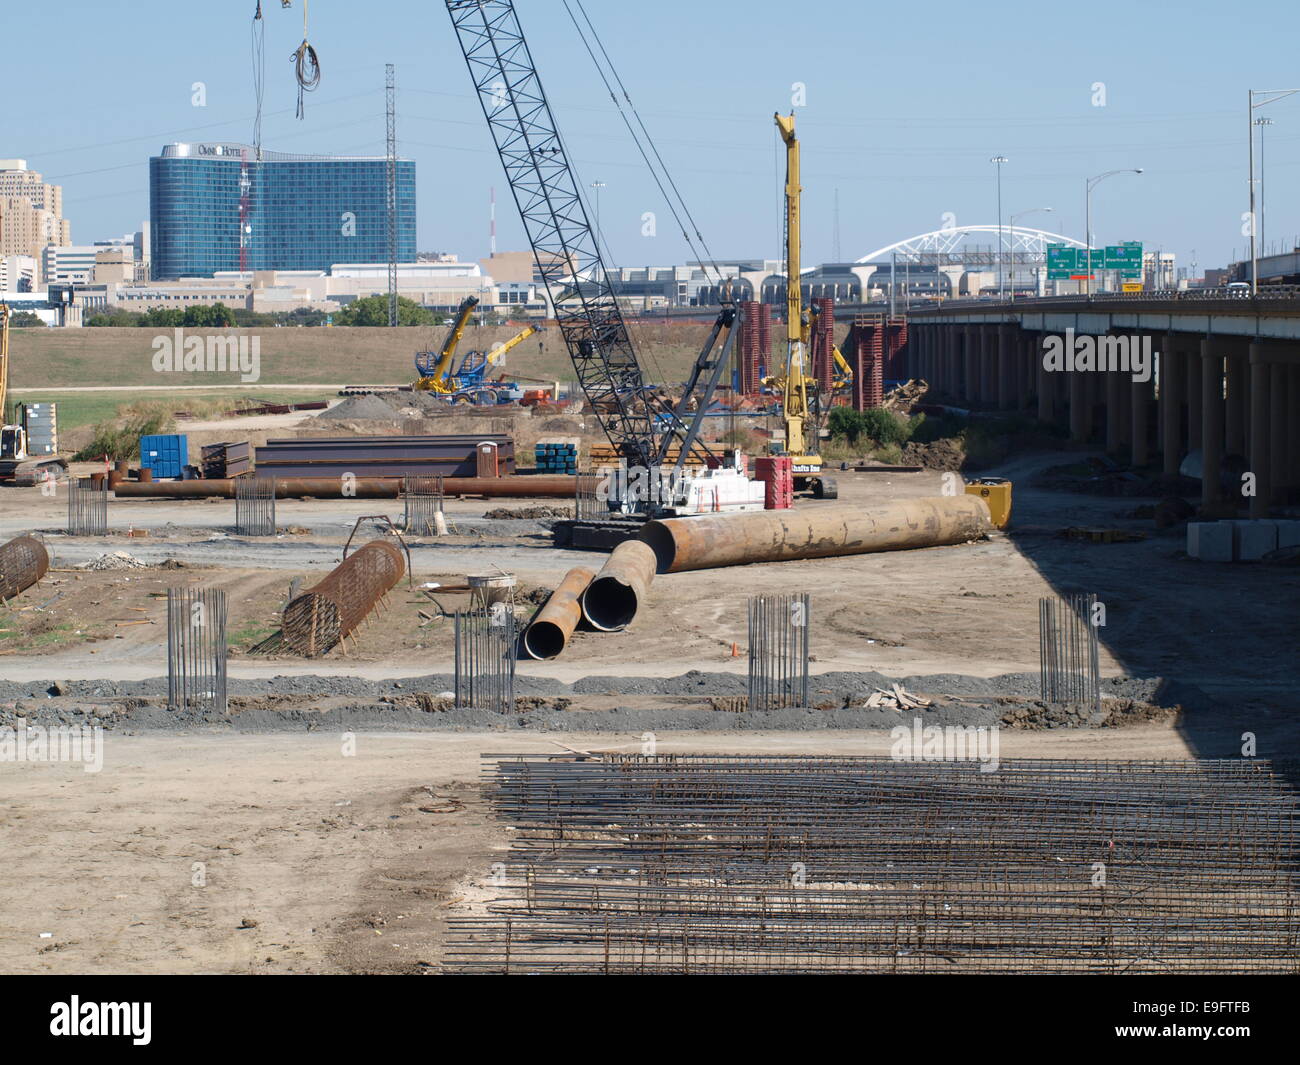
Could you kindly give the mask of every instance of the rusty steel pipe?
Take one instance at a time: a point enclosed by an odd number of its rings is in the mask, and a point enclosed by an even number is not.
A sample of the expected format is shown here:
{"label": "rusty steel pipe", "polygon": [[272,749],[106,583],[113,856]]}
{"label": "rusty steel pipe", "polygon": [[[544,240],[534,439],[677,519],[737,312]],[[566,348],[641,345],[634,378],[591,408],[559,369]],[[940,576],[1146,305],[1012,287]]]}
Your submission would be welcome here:
{"label": "rusty steel pipe", "polygon": [[582,595],[582,614],[592,626],[602,631],[619,631],[631,623],[645,598],[656,571],[656,556],[650,547],[638,540],[629,540],[617,546],[603,567]]}
{"label": "rusty steel pipe", "polygon": [[524,633],[523,648],[533,659],[542,660],[554,659],[562,653],[575,628],[582,618],[581,597],[597,574],[586,567],[575,567],[568,572]]}
{"label": "rusty steel pipe", "polygon": [[292,600],[284,609],[282,621],[282,636],[292,649],[306,657],[316,657],[327,653],[352,632],[404,575],[406,568],[402,552],[397,546],[385,540],[375,540],[354,552],[321,581]]}
{"label": "rusty steel pipe", "polygon": [[49,555],[44,545],[33,537],[24,535],[11,540],[0,547],[0,602],[13,598],[37,583],[49,569]]}
{"label": "rusty steel pipe", "polygon": [[[513,476],[497,478],[443,478],[444,495],[473,495],[504,498],[573,498],[576,492],[576,477],[563,475]],[[341,477],[321,478],[274,478],[277,499],[304,497],[327,498],[390,499],[399,498],[403,478],[357,478],[351,483],[350,494],[345,494]],[[197,498],[212,497],[235,498],[234,481],[229,479],[165,482],[122,482],[113,489],[119,498]]]}
{"label": "rusty steel pipe", "polygon": [[925,498],[864,507],[834,507],[670,519],[649,522],[639,535],[656,555],[658,573],[667,573],[763,562],[799,560],[956,544],[975,539],[992,529],[989,507],[980,497],[965,495]]}

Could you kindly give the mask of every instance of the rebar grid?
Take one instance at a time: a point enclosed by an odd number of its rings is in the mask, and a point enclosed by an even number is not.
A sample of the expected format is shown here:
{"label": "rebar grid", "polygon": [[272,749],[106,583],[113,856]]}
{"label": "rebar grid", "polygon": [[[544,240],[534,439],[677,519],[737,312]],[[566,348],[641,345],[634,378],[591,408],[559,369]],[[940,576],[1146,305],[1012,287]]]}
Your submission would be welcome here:
{"label": "rebar grid", "polygon": [[404,518],[403,531],[409,535],[422,536],[433,536],[438,534],[436,515],[443,512],[445,499],[443,477],[408,477],[404,479],[403,495],[404,507]]}
{"label": "rebar grid", "polygon": [[240,535],[253,536],[274,536],[276,532],[275,479],[271,477],[261,478],[245,476],[235,479],[235,529]]}
{"label": "rebar grid", "polygon": [[485,787],[497,817],[515,829],[501,896],[486,914],[454,923],[451,966],[466,972],[816,972],[1229,973],[1297,971],[1300,941],[1297,766],[1250,760],[1168,762],[1004,761],[991,773],[975,762],[903,762],[871,757],[553,756],[487,757]]}
{"label": "rebar grid", "polygon": [[463,708],[481,709],[504,714],[513,713],[515,705],[516,648],[518,639],[517,622],[512,608],[506,603],[497,603],[486,609],[455,613],[455,706]]}
{"label": "rebar grid", "polygon": [[1077,703],[1091,706],[1095,714],[1100,712],[1099,642],[1094,616],[1098,598],[1093,594],[1078,594],[1065,597],[1039,599],[1041,696],[1045,703]]}
{"label": "rebar grid", "polygon": [[169,588],[167,594],[168,656],[168,705],[174,709],[199,708],[222,713],[227,712],[227,684],[226,595],[223,590]]}
{"label": "rebar grid", "polygon": [[809,706],[809,652],[810,596],[804,594],[750,597],[748,604],[748,710],[753,711]]}
{"label": "rebar grid", "polygon": [[88,536],[103,536],[108,534],[107,514],[108,490],[106,480],[97,484],[89,478],[70,478],[68,482],[68,512],[67,531],[69,535]]}

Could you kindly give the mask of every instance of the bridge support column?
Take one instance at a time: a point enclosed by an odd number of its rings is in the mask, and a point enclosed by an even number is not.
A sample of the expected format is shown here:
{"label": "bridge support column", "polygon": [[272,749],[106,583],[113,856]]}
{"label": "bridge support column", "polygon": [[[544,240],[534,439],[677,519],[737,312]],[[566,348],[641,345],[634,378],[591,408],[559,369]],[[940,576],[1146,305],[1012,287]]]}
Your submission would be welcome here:
{"label": "bridge support column", "polygon": [[1230,454],[1245,455],[1248,449],[1246,426],[1247,418],[1249,363],[1247,351],[1233,351],[1227,359],[1227,392],[1225,414],[1225,450]]}
{"label": "bridge support column", "polygon": [[978,377],[977,371],[978,359],[979,329],[973,325],[967,325],[963,332],[964,341],[962,387],[959,397],[963,406],[969,407],[975,405]]}
{"label": "bridge support column", "polygon": [[[1057,415],[1056,393],[1057,387],[1056,375],[1049,372],[1045,366],[1041,355],[1036,350],[1035,373],[1037,385],[1037,418],[1042,423],[1055,423]],[[1036,337],[1045,337],[1047,334],[1032,334]],[[1041,342],[1037,348],[1041,351]]]}
{"label": "bridge support column", "polygon": [[1270,366],[1266,360],[1267,346],[1262,343],[1251,343],[1249,358],[1250,373],[1249,414],[1249,472],[1254,475],[1254,495],[1249,498],[1249,516],[1253,519],[1267,518],[1272,496],[1272,481],[1270,465],[1270,404],[1269,400]]}
{"label": "bridge support column", "polygon": [[1300,484],[1300,364],[1294,364],[1288,367],[1288,380],[1287,409],[1291,414],[1287,419],[1288,451],[1286,484],[1293,489]]}
{"label": "bridge support column", "polygon": [[1150,410],[1153,391],[1154,367],[1151,367],[1152,374],[1144,381],[1133,380],[1130,385],[1130,417],[1131,461],[1132,465],[1139,468],[1144,467],[1150,462],[1149,430]]}
{"label": "bridge support column", "polygon": [[1159,364],[1159,400],[1161,423],[1161,445],[1163,464],[1163,472],[1167,475],[1177,475],[1181,459],[1182,419],[1181,412],[1185,378],[1176,348],[1175,334],[1171,332],[1164,335]]}
{"label": "bridge support column", "polygon": [[1018,354],[1012,325],[1003,324],[996,327],[995,340],[996,344],[997,404],[1000,411],[1013,410],[1018,406],[1016,392],[1016,371],[1018,360]]}
{"label": "bridge support column", "polygon": [[1202,453],[1202,506],[1209,507],[1222,501],[1222,459],[1224,443],[1224,358],[1220,341],[1211,336],[1201,341],[1201,400],[1202,428],[1200,433]]}
{"label": "bridge support column", "polygon": [[1034,353],[1037,341],[1037,334],[1031,331],[1017,328],[1015,332],[1018,372],[1018,409],[1022,411],[1032,411],[1036,394],[1037,380]]}
{"label": "bridge support column", "polygon": [[1122,450],[1127,428],[1124,424],[1122,395],[1125,390],[1122,374],[1115,370],[1109,370],[1102,374],[1103,379],[1105,414],[1105,432],[1106,450],[1108,454],[1117,455]]}
{"label": "bridge support column", "polygon": [[1064,372],[1068,382],[1069,429],[1071,440],[1077,443],[1084,443],[1089,439],[1091,427],[1091,415],[1088,383],[1089,373],[1074,370]]}
{"label": "bridge support column", "polygon": [[1270,504],[1283,505],[1286,494],[1285,487],[1291,483],[1287,452],[1287,401],[1288,391],[1287,378],[1292,367],[1279,360],[1271,363],[1269,378],[1269,469],[1272,489],[1270,499]]}
{"label": "bridge support column", "polygon": [[1194,348],[1187,354],[1187,363],[1189,375],[1187,393],[1188,421],[1188,452],[1200,450],[1202,446],[1203,432],[1203,392],[1202,378],[1205,366],[1205,361],[1202,356],[1204,350],[1203,341],[1199,349]]}

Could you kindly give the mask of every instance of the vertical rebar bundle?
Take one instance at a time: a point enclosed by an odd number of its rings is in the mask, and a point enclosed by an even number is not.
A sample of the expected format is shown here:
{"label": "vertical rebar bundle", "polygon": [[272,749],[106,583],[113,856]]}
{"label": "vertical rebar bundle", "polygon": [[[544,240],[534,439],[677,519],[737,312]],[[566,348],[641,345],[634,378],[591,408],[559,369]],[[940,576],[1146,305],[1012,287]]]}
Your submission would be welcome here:
{"label": "vertical rebar bundle", "polygon": [[457,612],[455,616],[455,706],[463,708],[481,709],[504,714],[513,713],[515,701],[514,695],[517,634],[515,614],[506,604],[498,603],[492,609],[467,612]]}
{"label": "vertical rebar bundle", "polygon": [[354,631],[407,571],[400,548],[385,540],[375,540],[365,545],[347,558],[319,583],[296,597],[285,608],[282,620],[282,632],[285,642],[296,652],[306,657],[316,657],[327,653]]}
{"label": "vertical rebar bundle", "polygon": [[575,510],[575,521],[593,521],[606,520],[611,516],[606,503],[599,498],[600,475],[595,473],[579,473],[576,477]]}
{"label": "vertical rebar bundle", "polygon": [[810,596],[806,593],[792,595],[751,597],[748,602],[748,708],[752,711],[809,706],[809,652]]}
{"label": "vertical rebar bundle", "polygon": [[420,536],[433,536],[439,534],[436,515],[444,511],[444,492],[443,477],[408,477],[404,479],[403,497],[404,503],[404,520],[403,531],[409,535]]}
{"label": "vertical rebar bundle", "polygon": [[236,529],[239,534],[249,536],[274,536],[276,532],[275,479],[271,477],[262,478],[245,476],[234,479],[235,493]]}
{"label": "vertical rebar bundle", "polygon": [[1002,760],[994,773],[974,761],[904,761],[878,757],[627,755],[561,758],[535,754],[487,760],[485,791],[513,839],[486,914],[453,920],[448,966],[462,972],[591,973],[1026,973],[1031,974],[1296,973],[1300,966],[1300,799],[1294,787],[1298,765],[1254,759],[1159,761]]}
{"label": "vertical rebar bundle", "polygon": [[68,482],[68,515],[67,530],[69,535],[86,536],[103,536],[108,534],[107,514],[108,490],[106,479],[97,484],[88,478],[70,478]]}
{"label": "vertical rebar bundle", "polygon": [[226,594],[223,590],[169,588],[167,595],[168,650],[168,704],[174,709],[197,708],[222,713],[227,712],[227,683]]}
{"label": "vertical rebar bundle", "polygon": [[20,536],[0,546],[0,602],[10,599],[39,582],[49,568],[49,556],[44,544],[30,536]]}
{"label": "vertical rebar bundle", "polygon": [[1040,599],[1040,642],[1041,698],[1046,703],[1073,703],[1090,705],[1095,713],[1100,713],[1099,643],[1097,628],[1093,618],[1098,598],[1093,594],[1078,594],[1065,597]]}

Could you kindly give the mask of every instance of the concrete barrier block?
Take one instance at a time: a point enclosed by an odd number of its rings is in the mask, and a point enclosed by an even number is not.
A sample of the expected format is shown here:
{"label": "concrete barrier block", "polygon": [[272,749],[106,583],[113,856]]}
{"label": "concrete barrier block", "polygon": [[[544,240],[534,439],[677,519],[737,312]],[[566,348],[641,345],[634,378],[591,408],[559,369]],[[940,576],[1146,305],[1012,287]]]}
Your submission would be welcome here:
{"label": "concrete barrier block", "polygon": [[1227,522],[1190,522],[1187,527],[1187,552],[1190,557],[1204,561],[1229,562],[1233,561],[1234,534],[1232,524]]}
{"label": "concrete barrier block", "polygon": [[1282,520],[1276,522],[1278,540],[1277,549],[1300,546],[1300,520]]}
{"label": "concrete barrier block", "polygon": [[1237,561],[1256,561],[1277,548],[1278,536],[1276,522],[1259,520],[1251,522],[1239,522],[1234,525],[1234,553]]}

